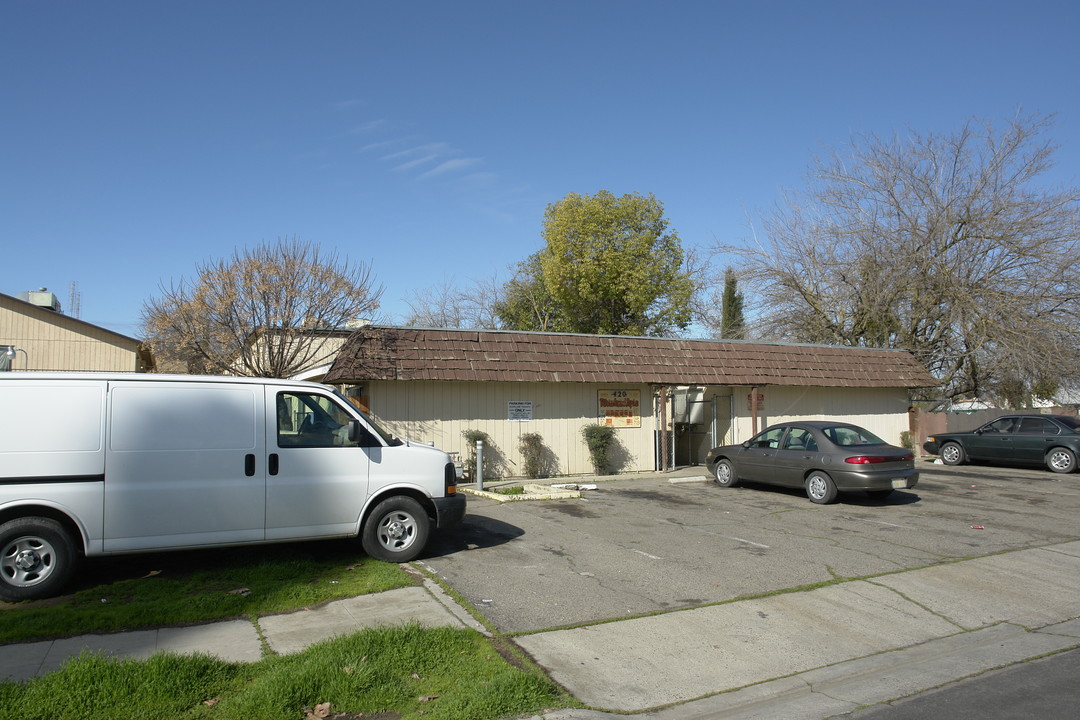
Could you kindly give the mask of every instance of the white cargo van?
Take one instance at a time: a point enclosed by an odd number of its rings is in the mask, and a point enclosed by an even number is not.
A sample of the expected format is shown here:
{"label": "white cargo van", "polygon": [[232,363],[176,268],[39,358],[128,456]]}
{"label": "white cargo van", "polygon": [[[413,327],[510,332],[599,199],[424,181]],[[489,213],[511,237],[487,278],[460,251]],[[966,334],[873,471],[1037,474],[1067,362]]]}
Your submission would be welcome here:
{"label": "white cargo van", "polygon": [[357,536],[370,557],[393,562],[409,562],[422,552],[432,527],[447,527],[463,520],[466,497],[457,493],[455,468],[447,454],[430,446],[394,439],[333,389],[317,384],[266,379],[135,374],[0,373],[0,598],[11,602],[56,594],[68,580],[79,555],[89,556]]}

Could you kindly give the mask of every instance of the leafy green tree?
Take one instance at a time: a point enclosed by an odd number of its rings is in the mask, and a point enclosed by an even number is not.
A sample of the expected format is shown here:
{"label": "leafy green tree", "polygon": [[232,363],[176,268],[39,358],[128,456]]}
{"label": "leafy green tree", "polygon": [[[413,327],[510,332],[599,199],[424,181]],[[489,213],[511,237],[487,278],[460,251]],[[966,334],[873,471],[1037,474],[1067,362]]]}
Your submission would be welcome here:
{"label": "leafy green tree", "polygon": [[663,205],[652,195],[629,194],[617,197],[605,189],[592,196],[572,193],[547,208],[544,225],[545,248],[520,265],[516,278],[506,287],[499,317],[508,328],[595,334],[663,336],[686,328],[692,319],[690,301],[694,288],[679,238],[663,215]]}

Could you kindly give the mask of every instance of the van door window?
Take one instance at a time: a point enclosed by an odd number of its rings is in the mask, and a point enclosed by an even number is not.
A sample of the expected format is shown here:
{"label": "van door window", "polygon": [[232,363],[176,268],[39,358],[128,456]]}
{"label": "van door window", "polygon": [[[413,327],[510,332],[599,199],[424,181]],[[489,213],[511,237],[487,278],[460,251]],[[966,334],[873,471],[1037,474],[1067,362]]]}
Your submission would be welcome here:
{"label": "van door window", "polygon": [[373,435],[361,424],[358,428],[359,433],[356,442],[349,442],[349,423],[355,419],[343,408],[328,397],[312,393],[281,392],[277,396],[277,434],[279,447],[319,447],[370,446],[378,444]]}

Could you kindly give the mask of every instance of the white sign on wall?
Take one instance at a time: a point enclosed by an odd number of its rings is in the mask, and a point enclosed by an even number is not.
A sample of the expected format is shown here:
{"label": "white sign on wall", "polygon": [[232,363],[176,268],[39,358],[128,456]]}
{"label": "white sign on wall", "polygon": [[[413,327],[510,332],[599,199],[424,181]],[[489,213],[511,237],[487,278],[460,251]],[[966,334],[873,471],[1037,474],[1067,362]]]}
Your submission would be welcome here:
{"label": "white sign on wall", "polygon": [[533,420],[533,403],[530,401],[508,401],[508,409],[507,416],[509,421],[529,421]]}

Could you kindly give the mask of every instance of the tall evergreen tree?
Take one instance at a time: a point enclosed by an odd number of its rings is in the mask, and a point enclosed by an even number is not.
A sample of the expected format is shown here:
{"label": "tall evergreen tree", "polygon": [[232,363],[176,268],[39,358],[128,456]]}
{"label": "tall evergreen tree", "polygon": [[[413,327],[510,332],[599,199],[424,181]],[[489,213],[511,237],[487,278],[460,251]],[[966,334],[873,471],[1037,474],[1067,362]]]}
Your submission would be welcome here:
{"label": "tall evergreen tree", "polygon": [[728,267],[725,272],[725,278],[722,304],[721,339],[745,339],[744,297],[737,287],[737,278],[732,268]]}

